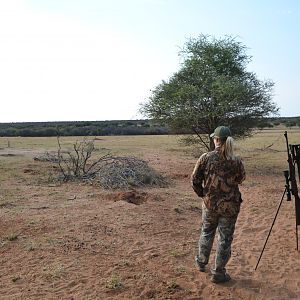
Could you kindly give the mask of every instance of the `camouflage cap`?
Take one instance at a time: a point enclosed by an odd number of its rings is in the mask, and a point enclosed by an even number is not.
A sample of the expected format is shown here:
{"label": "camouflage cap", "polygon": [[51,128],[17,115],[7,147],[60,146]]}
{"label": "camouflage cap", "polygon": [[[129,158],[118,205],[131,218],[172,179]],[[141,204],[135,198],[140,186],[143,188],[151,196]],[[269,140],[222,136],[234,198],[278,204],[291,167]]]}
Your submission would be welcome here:
{"label": "camouflage cap", "polygon": [[210,137],[217,137],[221,139],[225,139],[230,136],[231,136],[231,132],[229,128],[225,126],[220,126],[216,128],[212,134],[210,134]]}

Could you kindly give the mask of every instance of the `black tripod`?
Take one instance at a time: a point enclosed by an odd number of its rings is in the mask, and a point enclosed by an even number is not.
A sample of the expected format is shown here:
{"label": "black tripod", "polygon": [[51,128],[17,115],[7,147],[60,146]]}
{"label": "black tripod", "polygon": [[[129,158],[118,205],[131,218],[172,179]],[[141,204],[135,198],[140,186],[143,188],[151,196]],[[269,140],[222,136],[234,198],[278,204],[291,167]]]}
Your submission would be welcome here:
{"label": "black tripod", "polygon": [[270,229],[259,258],[255,268],[256,271],[267,243],[281,206],[282,202],[286,193],[287,197],[287,201],[291,201],[291,193],[295,199],[295,205],[296,227],[296,248],[298,252],[298,225],[300,225],[300,197],[299,199],[297,184],[295,172],[295,166],[297,165],[299,180],[300,178],[300,168],[299,170],[300,162],[300,144],[296,145],[289,145],[288,142],[287,132],[285,131],[284,135],[286,140],[287,152],[288,156],[289,170],[284,171],[285,182],[286,182],[284,191]]}
{"label": "black tripod", "polygon": [[[257,263],[255,269],[256,270],[258,266],[262,256],[267,243],[273,227],[274,225],[278,214],[282,203],[284,198],[285,194],[287,194],[287,200],[290,201],[291,199],[291,194],[289,186],[289,173],[286,169],[286,171],[284,171],[284,174],[286,181],[285,189],[283,193],[282,197],[280,201],[274,218],[270,229],[267,237],[265,241],[264,245]],[[298,235],[297,237],[297,251],[298,249]]]}

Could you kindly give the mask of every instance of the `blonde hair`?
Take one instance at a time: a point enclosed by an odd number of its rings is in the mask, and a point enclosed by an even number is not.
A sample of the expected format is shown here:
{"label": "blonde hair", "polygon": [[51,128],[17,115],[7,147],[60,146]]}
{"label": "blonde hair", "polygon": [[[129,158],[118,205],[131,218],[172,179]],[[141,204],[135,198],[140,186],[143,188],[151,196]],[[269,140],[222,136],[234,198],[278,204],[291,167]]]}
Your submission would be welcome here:
{"label": "blonde hair", "polygon": [[222,157],[227,160],[233,160],[235,159],[234,150],[234,142],[233,138],[229,136],[230,137],[227,137],[226,141],[222,141],[221,143],[220,152]]}

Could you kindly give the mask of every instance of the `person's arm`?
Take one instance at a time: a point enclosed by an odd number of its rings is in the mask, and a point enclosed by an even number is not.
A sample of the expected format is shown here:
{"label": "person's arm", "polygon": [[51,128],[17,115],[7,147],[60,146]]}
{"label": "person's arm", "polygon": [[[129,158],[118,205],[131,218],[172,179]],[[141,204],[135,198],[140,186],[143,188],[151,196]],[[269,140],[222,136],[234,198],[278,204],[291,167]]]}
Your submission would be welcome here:
{"label": "person's arm", "polygon": [[199,197],[203,197],[204,195],[203,190],[203,186],[202,186],[204,178],[205,160],[206,154],[203,154],[198,160],[194,168],[193,172],[191,176],[191,183],[192,187],[195,192]]}
{"label": "person's arm", "polygon": [[244,181],[246,177],[244,165],[241,159],[239,157],[238,164],[238,173],[236,178],[236,182],[239,184],[240,184]]}

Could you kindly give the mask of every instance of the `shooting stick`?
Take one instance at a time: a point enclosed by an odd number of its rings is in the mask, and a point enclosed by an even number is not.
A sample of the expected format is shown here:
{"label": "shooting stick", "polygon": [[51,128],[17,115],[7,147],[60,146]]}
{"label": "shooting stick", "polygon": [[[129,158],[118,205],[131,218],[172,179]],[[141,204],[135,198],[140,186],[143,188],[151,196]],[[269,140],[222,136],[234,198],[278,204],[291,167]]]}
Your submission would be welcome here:
{"label": "shooting stick", "polygon": [[272,230],[273,226],[274,225],[278,214],[283,200],[286,192],[287,192],[287,187],[286,187],[283,194],[279,204],[274,218],[270,229],[268,235],[266,239],[262,250],[260,256],[256,265],[255,270],[256,270],[258,266],[262,256],[267,243]]}
{"label": "shooting stick", "polygon": [[[269,238],[274,224],[281,206],[282,202],[284,198],[285,194],[287,194],[287,200],[291,202],[291,193],[295,199],[295,205],[296,227],[296,247],[298,252],[298,225],[300,225],[300,199],[298,194],[298,190],[296,177],[295,172],[295,165],[297,165],[299,180],[300,178],[300,145],[289,145],[287,134],[286,130],[284,134],[285,137],[287,149],[288,158],[289,170],[284,171],[285,181],[286,179],[285,189],[279,204],[274,218],[270,229],[259,258],[255,268],[256,271]],[[291,182],[291,187],[290,185]]]}

